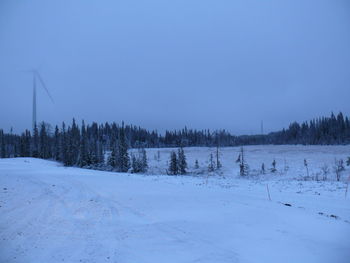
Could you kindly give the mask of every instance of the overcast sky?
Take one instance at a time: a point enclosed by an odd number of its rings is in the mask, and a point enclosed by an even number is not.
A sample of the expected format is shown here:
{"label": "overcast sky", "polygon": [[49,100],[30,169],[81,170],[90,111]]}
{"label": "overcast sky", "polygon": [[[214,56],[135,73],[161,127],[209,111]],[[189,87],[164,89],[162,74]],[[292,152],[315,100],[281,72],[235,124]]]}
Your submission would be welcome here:
{"label": "overcast sky", "polygon": [[340,111],[350,116],[350,0],[313,1],[303,0],[280,1],[242,0],[176,0],[172,1],[156,0],[66,0],[49,1],[45,0],[0,0],[0,128],[8,130],[12,125],[17,133],[31,127],[32,101],[32,76],[22,71],[38,67],[55,101],[51,102],[42,88],[38,89],[38,121],[44,120],[52,124],[69,121],[74,117],[79,121],[84,118],[86,122],[121,121],[159,130],[187,127],[198,128],[224,128],[236,134],[260,133],[260,121],[264,120],[265,131],[279,130],[293,121],[300,121]]}

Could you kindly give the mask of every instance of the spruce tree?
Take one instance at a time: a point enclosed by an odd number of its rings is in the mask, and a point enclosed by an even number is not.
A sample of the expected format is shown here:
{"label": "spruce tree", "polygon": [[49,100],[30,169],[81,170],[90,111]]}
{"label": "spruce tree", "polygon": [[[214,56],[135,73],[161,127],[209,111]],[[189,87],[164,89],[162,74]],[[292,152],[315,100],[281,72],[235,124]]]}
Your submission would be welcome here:
{"label": "spruce tree", "polygon": [[240,174],[241,176],[245,176],[249,175],[249,167],[247,163],[246,162],[245,157],[245,153],[243,147],[241,147],[239,156],[238,157],[236,161],[238,164],[239,162]]}
{"label": "spruce tree", "polygon": [[117,151],[115,145],[112,149],[112,150],[108,158],[107,164],[111,166],[113,168],[117,168]]}
{"label": "spruce tree", "polygon": [[61,149],[60,138],[60,134],[58,126],[56,124],[55,129],[54,135],[53,152],[53,158],[58,161],[61,161]]}
{"label": "spruce tree", "polygon": [[220,160],[220,159],[219,144],[218,146],[217,144],[216,151],[216,169],[220,169],[222,166]]}
{"label": "spruce tree", "polygon": [[80,167],[83,167],[87,165],[90,165],[88,153],[87,148],[87,137],[85,125],[84,121],[83,120],[81,129],[80,146],[79,158],[78,162]]}
{"label": "spruce tree", "polygon": [[76,123],[74,117],[73,119],[72,126],[70,130],[69,139],[69,143],[70,149],[69,147],[70,161],[71,165],[76,165],[78,164],[78,160],[80,147],[80,131],[78,126]]}
{"label": "spruce tree", "polygon": [[139,173],[141,170],[141,165],[138,158],[135,158],[137,157],[133,154],[131,154],[131,165],[132,171],[130,172],[135,173]]}
{"label": "spruce tree", "polygon": [[120,172],[126,172],[129,170],[130,166],[130,161],[128,153],[128,148],[126,140],[125,131],[124,125],[123,125],[119,132],[118,149],[118,167]]}
{"label": "spruce tree", "polygon": [[134,154],[131,155],[131,164],[132,172],[135,173],[142,173],[146,172],[148,168],[146,151],[145,150],[144,148],[140,148],[142,149],[138,149],[138,153],[137,156]]}
{"label": "spruce tree", "polygon": [[75,149],[74,144],[75,146],[73,134],[71,129],[72,128],[68,127],[66,135],[66,150],[65,165],[68,166],[73,166],[75,163]]}
{"label": "spruce tree", "polygon": [[31,149],[30,151],[31,147],[31,134],[29,130],[26,130],[25,133],[25,156],[27,157],[31,156]]}
{"label": "spruce tree", "polygon": [[[19,152],[19,156],[22,157],[26,157],[25,148],[25,135],[23,132],[20,138]],[[0,139],[1,141],[1,137]]]}
{"label": "spruce tree", "polygon": [[185,154],[183,149],[182,147],[178,149],[178,158],[177,156],[178,164],[178,169],[180,174],[186,174],[187,163]]}
{"label": "spruce tree", "polygon": [[175,151],[172,151],[170,156],[169,173],[169,174],[173,175],[177,175],[179,171],[178,167],[178,163],[177,156]]}
{"label": "spruce tree", "polygon": [[102,142],[98,141],[97,142],[97,156],[98,164],[99,164],[103,165],[105,162],[104,152]]}
{"label": "spruce tree", "polygon": [[142,147],[140,151],[141,159],[140,157],[141,161],[141,172],[146,172],[148,170],[148,166],[147,155],[146,150],[143,148]]}
{"label": "spruce tree", "polygon": [[40,123],[39,142],[39,157],[43,159],[47,159],[50,158],[51,154],[50,153],[49,140],[47,128],[48,126],[46,123],[42,122]]}
{"label": "spruce tree", "polygon": [[69,162],[68,161],[68,143],[66,129],[65,123],[63,121],[62,126],[61,136],[60,145],[60,159],[63,163],[66,167],[67,166]]}
{"label": "spruce tree", "polygon": [[209,157],[209,161],[208,170],[209,172],[213,172],[215,169],[215,163],[212,152]]}
{"label": "spruce tree", "polygon": [[0,156],[1,158],[5,158],[6,156],[5,138],[3,130],[0,130]]}
{"label": "spruce tree", "polygon": [[32,147],[32,157],[37,158],[39,157],[39,135],[37,125],[35,125],[34,128],[33,140]]}

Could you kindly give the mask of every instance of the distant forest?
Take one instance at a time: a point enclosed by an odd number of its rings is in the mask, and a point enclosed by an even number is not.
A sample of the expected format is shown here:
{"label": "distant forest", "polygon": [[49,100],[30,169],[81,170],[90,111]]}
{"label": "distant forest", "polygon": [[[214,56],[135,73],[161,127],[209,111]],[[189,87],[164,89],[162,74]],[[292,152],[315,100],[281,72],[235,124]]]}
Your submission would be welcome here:
{"label": "distant forest", "polygon": [[126,155],[128,148],[176,147],[203,146],[211,147],[216,146],[222,147],[247,145],[276,144],[330,145],[335,144],[350,144],[350,123],[349,118],[340,113],[336,116],[332,113],[330,117],[324,117],[301,123],[291,123],[287,129],[263,135],[249,135],[235,136],[224,130],[196,130],[185,128],[181,130],[167,131],[163,134],[132,125],[109,123],[100,124],[94,123],[87,125],[83,122],[79,126],[74,119],[71,125],[62,124],[61,127],[52,127],[43,121],[32,132],[27,130],[20,134],[7,133],[0,129],[0,158],[19,157],[35,157],[60,161],[69,166],[75,165],[84,166],[104,163],[104,153],[108,151],[115,153],[123,150]]}

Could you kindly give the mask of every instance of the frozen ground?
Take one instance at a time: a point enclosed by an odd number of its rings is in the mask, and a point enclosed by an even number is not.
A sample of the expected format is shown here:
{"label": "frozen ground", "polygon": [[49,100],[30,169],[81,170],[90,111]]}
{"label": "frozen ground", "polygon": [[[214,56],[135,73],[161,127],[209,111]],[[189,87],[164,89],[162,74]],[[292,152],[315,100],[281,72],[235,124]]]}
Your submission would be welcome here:
{"label": "frozen ground", "polygon": [[[350,173],[350,167],[343,173],[343,182],[327,181],[299,181],[304,172],[303,159],[309,160],[310,173],[316,173],[324,163],[332,164],[335,158],[344,158],[350,154],[350,146],[325,147],[279,146],[246,146],[248,162],[252,169],[259,169],[262,161],[269,167],[275,157],[280,174],[241,179],[237,177],[238,168],[234,161],[237,157],[238,148],[222,148],[223,175],[209,177],[205,175],[189,176],[131,175],[62,167],[58,163],[30,158],[0,159],[0,262],[128,262],[132,263],[179,262],[248,262],[332,262],[347,263],[350,258],[350,195],[345,199],[346,179]],[[160,161],[153,159],[158,149],[150,149],[148,153],[152,173],[163,174],[169,154],[169,149],[161,149]],[[204,170],[211,149],[203,148],[185,149],[191,167],[197,158]],[[284,172],[284,158],[289,166],[288,171]],[[272,201],[268,200],[267,186],[268,184]]]}

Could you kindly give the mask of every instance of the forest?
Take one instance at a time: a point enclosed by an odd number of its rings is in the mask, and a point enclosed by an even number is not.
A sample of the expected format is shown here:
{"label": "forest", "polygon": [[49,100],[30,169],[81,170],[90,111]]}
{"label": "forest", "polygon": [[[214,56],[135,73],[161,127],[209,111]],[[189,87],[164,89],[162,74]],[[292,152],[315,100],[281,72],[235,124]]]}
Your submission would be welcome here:
{"label": "forest", "polygon": [[[87,126],[84,122],[79,126],[74,119],[70,125],[63,123],[60,128],[56,125],[53,129],[50,124],[42,122],[32,131],[26,130],[21,134],[15,134],[11,131],[7,133],[0,129],[0,158],[25,157],[34,157],[59,161],[68,166],[78,166],[82,167],[91,166],[103,166],[107,163],[121,172],[127,170],[129,160],[128,149],[133,148],[141,149],[138,157],[141,163],[145,158],[142,148],[183,147],[199,146],[214,147],[221,147],[247,145],[257,145],[272,144],[276,145],[285,144],[320,145],[350,144],[350,118],[340,113],[336,115],[332,113],[330,117],[323,117],[299,124],[295,122],[291,123],[287,129],[266,134],[234,136],[225,130],[196,130],[185,128],[181,130],[167,131],[162,135],[155,130],[151,131],[137,126],[113,123],[96,124],[95,122]],[[110,152],[108,160],[105,160],[105,152]],[[130,157],[135,160],[135,156]]]}

